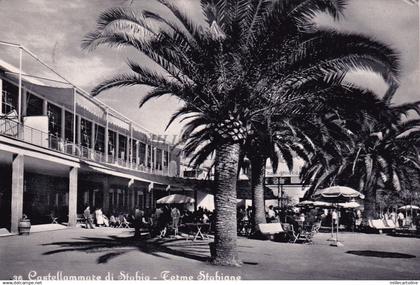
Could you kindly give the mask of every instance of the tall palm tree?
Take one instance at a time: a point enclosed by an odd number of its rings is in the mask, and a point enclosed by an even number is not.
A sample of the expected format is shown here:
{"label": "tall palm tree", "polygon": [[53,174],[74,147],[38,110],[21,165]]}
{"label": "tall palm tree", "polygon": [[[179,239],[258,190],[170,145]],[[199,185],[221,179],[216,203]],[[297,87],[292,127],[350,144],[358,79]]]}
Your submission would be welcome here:
{"label": "tall palm tree", "polygon": [[[420,111],[418,102],[405,104],[397,106],[393,106],[388,102],[383,101],[381,105],[382,112],[387,116],[377,117],[369,117],[365,114],[361,117],[346,124],[352,135],[352,143],[338,155],[334,157],[327,157],[327,162],[321,165],[309,164],[305,167],[302,174],[306,181],[311,180],[315,182],[308,193],[312,193],[316,188],[337,183],[354,187],[365,194],[364,209],[364,215],[366,219],[376,218],[376,204],[377,192],[379,188],[398,191],[405,190],[414,191],[417,183],[413,183],[413,177],[418,177],[420,173],[420,165],[419,150],[420,142],[419,138],[420,122],[418,118],[406,120],[404,115],[410,110]],[[376,111],[377,116],[381,111]]]}
{"label": "tall palm tree", "polygon": [[[153,88],[142,100],[141,106],[151,99],[166,95],[177,96],[185,105],[173,115],[171,122],[181,116],[188,117],[190,121],[185,128],[182,136],[186,141],[185,152],[195,152],[194,161],[198,164],[215,151],[215,251],[214,264],[239,265],[236,244],[236,176],[241,145],[252,128],[252,124],[270,116],[278,107],[286,102],[294,89],[307,81],[323,78],[326,72],[344,72],[356,66],[360,66],[381,72],[388,82],[394,82],[397,63],[393,51],[365,37],[333,33],[306,33],[312,27],[307,20],[313,17],[317,11],[325,11],[337,17],[346,1],[304,0],[282,1],[260,0],[201,0],[201,6],[206,21],[206,25],[198,25],[169,0],[156,0],[157,4],[166,9],[170,16],[143,9],[140,16],[131,10],[116,8],[105,12],[98,18],[96,30],[85,37],[83,44],[84,48],[93,49],[100,45],[133,47],[157,64],[159,69],[153,69],[130,60],[128,64],[133,73],[121,74],[103,82],[91,91],[93,95],[114,87],[137,85],[146,85]],[[334,48],[318,50],[332,43]],[[314,64],[315,60],[323,64]]]}

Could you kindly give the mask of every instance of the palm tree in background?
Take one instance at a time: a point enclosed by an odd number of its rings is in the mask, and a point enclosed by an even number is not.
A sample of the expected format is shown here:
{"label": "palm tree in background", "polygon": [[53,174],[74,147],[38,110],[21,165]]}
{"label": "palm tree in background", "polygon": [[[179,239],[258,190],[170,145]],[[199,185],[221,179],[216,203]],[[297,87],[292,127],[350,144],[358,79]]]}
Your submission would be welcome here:
{"label": "palm tree in background", "polygon": [[199,164],[215,151],[215,255],[212,261],[216,264],[239,265],[236,244],[236,184],[240,147],[254,127],[273,115],[282,106],[295,100],[290,98],[296,89],[304,83],[323,79],[326,73],[341,74],[355,67],[364,67],[380,72],[387,82],[394,84],[397,71],[397,60],[393,51],[381,44],[361,36],[353,36],[331,32],[309,32],[314,29],[309,20],[319,11],[325,11],[337,17],[344,6],[345,1],[305,0],[284,1],[250,0],[201,0],[201,6],[207,24],[198,25],[169,0],[156,0],[157,4],[166,9],[170,16],[143,9],[140,16],[131,10],[116,8],[105,12],[98,18],[96,30],[85,37],[83,44],[84,48],[93,49],[100,45],[133,47],[157,64],[158,70],[129,60],[128,65],[133,73],[121,74],[101,83],[91,91],[93,95],[114,87],[144,85],[152,87],[151,91],[142,99],[141,106],[151,99],[166,95],[174,96],[182,100],[184,106],[172,116],[170,123],[181,116],[190,119],[183,130],[182,138],[186,141],[185,150],[187,155],[195,152],[193,162]]}
{"label": "palm tree in background", "polygon": [[321,155],[325,158],[325,163],[319,164],[313,161],[305,166],[302,172],[303,181],[313,181],[311,188],[308,192],[308,196],[319,187],[329,186],[334,184],[347,185],[357,189],[365,194],[364,209],[364,215],[366,219],[376,218],[377,189],[382,189],[389,191],[398,191],[402,190],[415,191],[418,186],[418,181],[414,181],[420,174],[419,143],[420,119],[406,119],[406,115],[411,109],[420,114],[419,102],[405,104],[397,106],[391,105],[389,97],[388,101],[383,100],[379,110],[368,115],[365,111],[361,113],[358,119],[348,120],[345,124],[352,136],[351,143],[341,150],[339,155],[330,156],[321,151]]}

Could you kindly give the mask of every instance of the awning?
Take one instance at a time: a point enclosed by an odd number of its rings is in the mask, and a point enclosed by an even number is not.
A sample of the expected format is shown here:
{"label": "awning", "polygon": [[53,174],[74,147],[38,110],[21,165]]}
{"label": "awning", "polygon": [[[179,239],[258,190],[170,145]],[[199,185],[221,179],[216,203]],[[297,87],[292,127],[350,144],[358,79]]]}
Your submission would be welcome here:
{"label": "awning", "polygon": [[106,167],[96,163],[88,161],[83,161],[87,166],[89,169],[97,171],[97,172],[109,175],[128,179],[133,181],[137,181],[147,183],[152,183],[154,184],[158,182],[156,182],[146,179],[130,174],[115,170],[108,167]]}

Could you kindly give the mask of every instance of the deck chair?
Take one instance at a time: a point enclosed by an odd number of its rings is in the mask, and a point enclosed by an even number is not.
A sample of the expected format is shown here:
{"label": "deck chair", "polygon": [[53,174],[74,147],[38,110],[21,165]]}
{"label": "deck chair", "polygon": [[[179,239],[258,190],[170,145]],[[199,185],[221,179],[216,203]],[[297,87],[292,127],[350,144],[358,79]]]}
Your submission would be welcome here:
{"label": "deck chair", "polygon": [[288,238],[288,242],[292,243],[296,243],[299,237],[299,233],[296,232],[293,225],[288,223],[285,223],[281,225],[286,233],[286,237]]}
{"label": "deck chair", "polygon": [[312,244],[313,242],[313,237],[318,233],[321,226],[321,224],[320,223],[316,223],[312,225],[310,229],[308,229],[302,228],[301,232],[300,232],[297,240],[302,242],[305,243]]}
{"label": "deck chair", "polygon": [[120,222],[119,228],[130,228],[130,224],[125,217],[123,217]]}
{"label": "deck chair", "polygon": [[[388,230],[392,230],[396,228],[394,226],[394,228],[386,224],[385,224],[384,220],[380,219],[375,219],[373,220],[369,220],[368,223],[371,228],[378,231],[379,233],[383,233],[383,231]],[[395,225],[394,222],[393,225]]]}
{"label": "deck chair", "polygon": [[385,222],[388,227],[392,229],[398,228],[397,227],[395,223],[392,219],[387,219]]}
{"label": "deck chair", "polygon": [[282,227],[281,223],[261,223],[263,224],[258,224],[258,229],[261,233],[263,235],[269,238],[269,239],[273,239],[275,234],[276,235],[277,235],[281,233],[285,233],[284,229]]}
{"label": "deck chair", "polygon": [[51,224],[58,224],[58,217],[56,217],[52,212],[49,216],[51,221]]}

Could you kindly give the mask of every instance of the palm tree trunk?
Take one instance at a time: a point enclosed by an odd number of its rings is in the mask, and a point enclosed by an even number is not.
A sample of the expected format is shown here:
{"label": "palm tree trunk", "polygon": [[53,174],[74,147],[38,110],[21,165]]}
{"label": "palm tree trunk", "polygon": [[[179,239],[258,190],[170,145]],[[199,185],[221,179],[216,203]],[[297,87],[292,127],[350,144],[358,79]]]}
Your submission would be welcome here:
{"label": "palm tree trunk", "polygon": [[374,219],[376,216],[376,190],[374,187],[370,187],[366,192],[364,204],[364,217],[366,221],[370,219]]}
{"label": "palm tree trunk", "polygon": [[365,223],[367,223],[369,219],[375,219],[376,217],[376,191],[377,179],[373,176],[371,183],[366,183],[365,197],[364,204],[364,217]]}
{"label": "palm tree trunk", "polygon": [[238,144],[226,144],[221,146],[216,152],[215,165],[215,193],[214,197],[215,205],[215,231],[214,254],[212,261],[213,264],[221,265],[240,266],[241,263],[238,256],[237,245],[237,196],[236,187],[240,145]]}
{"label": "palm tree trunk", "polygon": [[257,230],[258,224],[266,223],[265,211],[264,188],[263,182],[264,176],[264,170],[265,160],[261,157],[256,157],[251,159],[251,179],[252,201],[253,208],[252,217],[252,224],[254,228],[254,232],[258,231]]}

